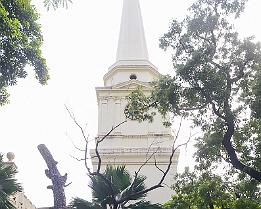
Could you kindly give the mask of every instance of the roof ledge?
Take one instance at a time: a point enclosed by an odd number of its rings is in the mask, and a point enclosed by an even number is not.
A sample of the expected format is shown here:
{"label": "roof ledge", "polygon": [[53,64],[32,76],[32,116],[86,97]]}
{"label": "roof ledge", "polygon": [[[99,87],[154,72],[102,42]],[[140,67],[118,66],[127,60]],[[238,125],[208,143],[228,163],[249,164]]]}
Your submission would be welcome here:
{"label": "roof ledge", "polygon": [[120,67],[129,66],[127,67],[134,66],[149,66],[155,70],[158,70],[157,67],[153,65],[150,61],[146,60],[120,60],[116,62],[111,66],[110,66],[108,70],[110,71],[115,68]]}

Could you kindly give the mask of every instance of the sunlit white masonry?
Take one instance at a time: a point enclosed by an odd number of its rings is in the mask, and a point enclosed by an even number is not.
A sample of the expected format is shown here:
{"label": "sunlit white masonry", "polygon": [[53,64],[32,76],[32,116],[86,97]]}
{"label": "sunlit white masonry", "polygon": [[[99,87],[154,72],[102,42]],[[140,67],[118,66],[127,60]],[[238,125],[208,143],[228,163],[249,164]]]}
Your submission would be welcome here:
{"label": "sunlit white masonry", "polygon": [[[126,96],[140,85],[145,93],[149,95],[151,88],[148,83],[159,78],[160,74],[155,66],[149,60],[144,31],[139,1],[137,0],[124,0],[123,5],[120,34],[119,38],[116,61],[104,76],[104,87],[97,87],[96,89],[98,104],[98,133],[97,138],[102,137],[114,126],[125,120],[124,111],[126,104]],[[118,128],[100,145],[100,153],[102,157],[102,170],[107,164],[118,165],[126,165],[127,169],[133,174],[146,160],[151,154],[157,150],[156,158],[157,164],[161,169],[165,169],[169,161],[173,139],[171,133],[171,129],[163,126],[161,116],[157,115],[153,123],[145,122],[140,123],[135,121],[129,121]],[[155,190],[148,194],[148,200],[162,203],[168,200],[173,192],[169,187],[174,183],[173,177],[176,173],[179,153],[177,152],[174,157],[171,169],[165,181],[166,187]],[[154,159],[153,157],[141,171],[142,174],[148,177],[146,183],[148,187],[158,182],[162,174],[154,165]],[[95,157],[92,162],[95,169],[97,162]]]}

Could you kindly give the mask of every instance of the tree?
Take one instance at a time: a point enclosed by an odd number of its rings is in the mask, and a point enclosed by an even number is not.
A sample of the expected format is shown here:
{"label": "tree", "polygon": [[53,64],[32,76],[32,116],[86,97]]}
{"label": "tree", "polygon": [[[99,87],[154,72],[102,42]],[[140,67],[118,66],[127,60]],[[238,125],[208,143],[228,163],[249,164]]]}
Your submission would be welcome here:
{"label": "tree", "polygon": [[53,193],[54,205],[53,209],[62,209],[66,208],[66,198],[64,188],[71,184],[72,183],[66,184],[67,178],[67,172],[66,174],[62,176],[59,171],[57,167],[58,162],[54,160],[54,159],[51,153],[48,149],[45,144],[41,144],[37,146],[37,147],[40,153],[45,161],[48,168],[45,171],[46,176],[52,181],[52,185],[47,186],[47,189],[51,189]]}
{"label": "tree", "polygon": [[169,30],[160,40],[160,47],[166,50],[170,47],[173,51],[172,59],[175,70],[175,76],[163,76],[159,81],[152,83],[154,89],[150,97],[145,97],[139,89],[130,95],[126,112],[135,114],[137,120],[150,120],[153,116],[151,109],[157,109],[164,117],[170,111],[174,116],[181,116],[192,120],[195,126],[201,127],[203,135],[197,139],[198,156],[197,160],[203,168],[207,168],[215,163],[226,161],[239,171],[261,182],[261,78],[261,58],[260,43],[254,43],[252,37],[240,39],[231,22],[239,17],[243,11],[247,0],[197,0],[189,9],[189,13],[183,21],[173,20]]}
{"label": "tree", "polygon": [[[144,181],[141,181],[140,172],[153,157],[157,154],[157,150],[150,153],[150,148],[148,146],[147,157],[141,165],[134,173],[132,179],[128,181],[128,187],[122,191],[120,189],[116,190],[115,187],[117,185],[117,181],[112,181],[111,175],[114,171],[109,175],[103,173],[101,169],[102,163],[102,158],[99,151],[99,147],[102,142],[108,138],[113,131],[123,124],[127,122],[126,120],[111,128],[109,132],[103,136],[99,137],[94,140],[89,140],[88,136],[86,135],[85,130],[79,123],[74,116],[66,106],[66,108],[71,118],[75,124],[79,129],[85,142],[85,147],[86,148],[82,149],[74,145],[76,149],[84,153],[84,157],[82,159],[76,158],[79,161],[84,161],[85,166],[88,174],[92,180],[98,180],[103,183],[98,185],[103,185],[102,194],[105,193],[99,201],[105,200],[102,202],[112,209],[126,208],[128,206],[134,208],[139,208],[146,207],[148,203],[144,202],[137,204],[129,205],[132,201],[144,196],[151,191],[159,188],[164,187],[164,181],[170,170],[173,161],[173,157],[176,151],[182,146],[186,145],[188,142],[176,146],[175,143],[178,137],[179,130],[173,140],[173,142],[168,162],[165,169],[161,169],[158,165],[156,159],[155,159],[154,163],[155,167],[161,172],[161,176],[155,183],[155,184],[147,188],[138,186]],[[94,158],[98,159],[97,160],[97,166],[93,170],[89,164],[89,160]],[[76,202],[78,206],[80,202],[87,206],[93,206],[97,202],[89,203],[78,198]],[[93,152],[90,157],[90,145],[91,141],[95,143],[94,149],[92,149]],[[78,209],[82,208],[81,203]]]}
{"label": "tree", "polygon": [[[116,197],[121,198],[127,195],[132,191],[137,192],[141,191],[145,189],[145,184],[144,182],[146,178],[143,176],[138,176],[134,186],[131,188],[132,179],[131,176],[124,166],[113,167],[108,165],[106,169],[103,173],[103,176],[110,180],[112,184],[113,190],[116,195]],[[79,198],[76,198],[72,201],[71,206],[77,209],[85,208],[96,209],[101,208],[101,209],[105,208],[106,209],[108,205],[112,209],[114,204],[113,201],[115,200],[111,196],[111,191],[104,179],[98,176],[90,176],[91,182],[89,186],[92,189],[93,201],[89,202]],[[132,204],[124,205],[126,204],[119,205],[119,208],[127,208],[136,209],[140,208],[149,209],[160,209],[160,206],[154,204],[150,204],[149,202],[143,200],[144,195],[140,195],[138,196],[134,196],[131,198]]]}
{"label": "tree", "polygon": [[44,4],[47,9],[49,10],[50,6],[51,7],[54,9],[56,9],[60,6],[66,7],[67,9],[68,5],[68,2],[71,3],[73,2],[70,0],[44,0]]}
{"label": "tree", "polygon": [[17,173],[16,168],[12,165],[8,165],[5,163],[4,163],[2,154],[0,154],[0,208],[3,209],[13,209],[15,208],[12,203],[11,200],[11,196],[18,192],[19,192],[23,189],[22,188],[15,178],[15,174]]}
{"label": "tree", "polygon": [[80,198],[74,198],[72,202],[70,203],[70,207],[77,209],[103,209],[99,203],[91,202],[88,201]]}
{"label": "tree", "polygon": [[218,176],[213,174],[209,172],[197,173],[199,172],[190,172],[187,170],[182,174],[176,176],[177,180],[173,188],[175,190],[176,194],[172,196],[171,200],[165,204],[163,208],[168,209],[215,209],[239,209],[243,208],[254,209],[261,209],[261,201],[260,197],[261,193],[257,186],[253,181],[241,182],[234,185]]}
{"label": "tree", "polygon": [[43,40],[41,33],[40,26],[37,22],[39,16],[36,11],[35,7],[32,6],[30,0],[1,0],[0,3],[0,105],[5,105],[8,101],[8,95],[7,88],[10,86],[16,85],[19,78],[25,78],[27,75],[26,67],[28,64],[32,66],[35,72],[35,77],[42,85],[46,84],[49,78],[46,60],[42,56],[41,47]]}

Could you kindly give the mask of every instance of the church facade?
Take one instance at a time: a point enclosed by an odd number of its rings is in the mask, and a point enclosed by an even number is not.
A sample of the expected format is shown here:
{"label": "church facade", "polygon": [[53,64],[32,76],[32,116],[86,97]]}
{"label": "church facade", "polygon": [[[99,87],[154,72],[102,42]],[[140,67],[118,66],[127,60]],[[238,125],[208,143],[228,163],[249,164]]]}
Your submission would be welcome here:
{"label": "church facade", "polygon": [[[97,139],[101,138],[109,132],[111,128],[126,120],[124,110],[127,104],[126,97],[134,90],[139,87],[148,95],[151,91],[150,82],[157,80],[161,76],[158,70],[149,60],[148,53],[140,7],[139,0],[123,0],[123,7],[120,32],[117,52],[116,61],[104,76],[104,86],[96,88],[97,99],[98,103],[98,132]],[[147,177],[146,184],[148,188],[160,180],[162,173],[155,165],[155,160],[160,169],[164,170],[169,163],[169,159],[173,142],[173,137],[171,133],[171,129],[163,126],[163,119],[159,114],[155,116],[153,123],[145,122],[140,123],[136,121],[129,120],[125,123],[113,131],[100,145],[99,152],[102,158],[102,169],[106,169],[106,165],[125,165],[132,175],[134,174],[144,162],[148,161],[142,169],[140,173]],[[164,182],[166,186],[163,188],[157,189],[149,193],[147,199],[155,203],[157,202],[162,203],[169,200],[173,191],[169,188],[174,182],[173,178],[177,171],[177,167],[179,152],[176,152],[173,158],[173,162],[170,170]],[[98,164],[94,157],[92,161],[94,168]],[[153,153],[155,154],[148,160]]]}

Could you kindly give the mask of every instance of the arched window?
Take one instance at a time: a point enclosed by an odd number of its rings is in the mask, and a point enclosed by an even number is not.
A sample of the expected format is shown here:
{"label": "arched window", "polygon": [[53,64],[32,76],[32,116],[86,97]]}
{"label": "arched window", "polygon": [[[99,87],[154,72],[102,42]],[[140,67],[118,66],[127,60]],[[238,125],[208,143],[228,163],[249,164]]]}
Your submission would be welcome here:
{"label": "arched window", "polygon": [[137,78],[136,74],[131,74],[129,78],[132,80],[136,80]]}

